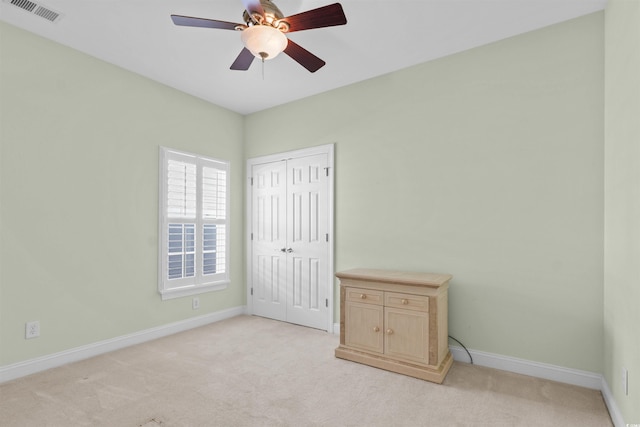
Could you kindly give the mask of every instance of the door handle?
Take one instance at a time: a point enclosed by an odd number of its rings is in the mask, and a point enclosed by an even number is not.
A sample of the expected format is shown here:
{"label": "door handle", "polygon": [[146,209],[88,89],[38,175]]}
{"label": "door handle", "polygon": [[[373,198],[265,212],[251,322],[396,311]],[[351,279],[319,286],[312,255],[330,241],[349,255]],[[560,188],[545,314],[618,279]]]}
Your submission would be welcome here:
{"label": "door handle", "polygon": [[291,248],[289,248],[285,251],[288,253],[294,252],[293,251],[293,249]]}
{"label": "door handle", "polygon": [[281,248],[280,251],[284,253],[285,251],[286,253],[286,248]]}

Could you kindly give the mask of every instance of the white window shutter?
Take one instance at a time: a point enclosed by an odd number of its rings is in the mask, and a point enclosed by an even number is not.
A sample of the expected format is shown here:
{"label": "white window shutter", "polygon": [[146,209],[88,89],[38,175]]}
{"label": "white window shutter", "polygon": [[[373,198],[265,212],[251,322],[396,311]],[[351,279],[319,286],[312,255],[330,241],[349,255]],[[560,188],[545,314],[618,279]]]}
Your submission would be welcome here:
{"label": "white window shutter", "polygon": [[160,225],[161,241],[159,265],[159,290],[163,299],[193,294],[211,290],[224,288],[229,281],[228,268],[228,215],[229,201],[228,162],[223,162],[197,155],[161,148]]}
{"label": "white window shutter", "polygon": [[196,193],[196,185],[197,179],[195,163],[190,164],[185,162],[173,160],[168,160],[167,171],[167,216],[171,218],[195,218],[197,206]]}
{"label": "white window shutter", "polygon": [[203,204],[203,219],[226,219],[226,201],[227,193],[226,170],[205,166],[203,169],[203,192],[202,196]]}

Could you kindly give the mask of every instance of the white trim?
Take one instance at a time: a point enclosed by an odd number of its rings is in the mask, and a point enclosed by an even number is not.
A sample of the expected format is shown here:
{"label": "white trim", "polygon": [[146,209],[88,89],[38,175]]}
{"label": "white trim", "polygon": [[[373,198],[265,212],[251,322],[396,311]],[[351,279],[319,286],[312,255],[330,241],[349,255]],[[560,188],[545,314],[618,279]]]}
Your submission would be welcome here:
{"label": "white trim", "polygon": [[605,379],[602,377],[601,391],[604,400],[609,412],[610,416],[615,427],[628,427],[629,425],[624,420],[622,414],[619,409],[616,403],[612,393]]}
{"label": "white trim", "polygon": [[[475,365],[483,366],[530,376],[579,386],[592,389],[600,390],[613,423],[615,427],[625,427],[626,425],[607,383],[603,375],[587,371],[578,370],[559,366],[506,356],[474,350],[469,350]],[[469,363],[469,354],[461,347],[453,345],[449,347],[455,361]]]}
{"label": "white trim", "polygon": [[[474,350],[469,350],[473,358],[473,363],[480,366],[488,367],[526,375],[560,382],[588,388],[600,390],[602,382],[602,375],[600,374],[568,368],[506,356]],[[462,362],[469,362],[469,357],[465,350],[461,347],[455,346],[449,346],[454,360]]]}
{"label": "white trim", "polygon": [[254,165],[274,162],[283,160],[310,156],[318,154],[327,154],[327,164],[329,173],[328,194],[328,231],[329,235],[328,272],[328,287],[327,291],[328,307],[326,332],[336,331],[333,321],[334,317],[334,291],[335,285],[334,256],[335,242],[334,219],[335,175],[334,144],[324,145],[306,148],[280,153],[251,158],[246,161],[246,209],[245,214],[246,240],[246,275],[247,279],[246,294],[247,314],[253,314],[253,307],[251,295],[252,284],[251,279],[251,252],[252,244],[251,239],[252,213],[252,191],[251,187],[252,171]]}
{"label": "white trim", "polygon": [[327,201],[328,199],[328,232],[330,241],[328,255],[328,293],[327,297],[329,302],[328,305],[328,321],[327,332],[331,331],[333,326],[334,312],[334,299],[335,279],[334,260],[335,238],[334,222],[335,210],[334,204],[335,194],[335,149],[334,144],[329,144],[321,147],[327,152],[328,179],[329,177]]}
{"label": "white trim", "polygon": [[[255,157],[247,160],[247,165],[252,164],[269,163],[289,159],[310,156],[321,154],[328,154],[333,157],[334,144],[327,144],[323,145],[305,148],[284,152]],[[329,159],[330,166],[333,166],[333,159]],[[250,169],[246,172],[250,175]]]}
{"label": "white trim", "polygon": [[216,291],[224,289],[231,283],[230,280],[222,280],[224,281],[209,283],[211,284],[205,284],[194,286],[187,286],[179,288],[173,288],[161,291],[161,299],[164,300],[194,295],[212,291]]}
{"label": "white trim", "polygon": [[116,350],[156,339],[237,316],[246,313],[246,306],[239,306],[228,309],[148,329],[102,341],[44,356],[0,367],[0,383],[5,382],[52,368],[89,358]]}

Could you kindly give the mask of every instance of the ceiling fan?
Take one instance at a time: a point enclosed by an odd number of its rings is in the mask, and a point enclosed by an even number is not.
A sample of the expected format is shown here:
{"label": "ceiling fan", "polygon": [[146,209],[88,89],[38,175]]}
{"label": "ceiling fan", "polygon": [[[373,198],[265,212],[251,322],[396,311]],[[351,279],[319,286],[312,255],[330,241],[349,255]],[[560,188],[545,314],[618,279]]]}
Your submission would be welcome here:
{"label": "ceiling fan", "polygon": [[244,24],[235,23],[217,20],[177,15],[171,15],[174,25],[232,30],[241,31],[241,40],[245,46],[231,66],[231,70],[247,70],[256,56],[263,61],[274,58],[282,51],[312,73],[323,67],[327,63],[286,37],[285,33],[341,25],[345,25],[347,21],[342,6],[336,3],[285,17],[275,4],[269,0],[242,0],[245,10],[243,14]]}

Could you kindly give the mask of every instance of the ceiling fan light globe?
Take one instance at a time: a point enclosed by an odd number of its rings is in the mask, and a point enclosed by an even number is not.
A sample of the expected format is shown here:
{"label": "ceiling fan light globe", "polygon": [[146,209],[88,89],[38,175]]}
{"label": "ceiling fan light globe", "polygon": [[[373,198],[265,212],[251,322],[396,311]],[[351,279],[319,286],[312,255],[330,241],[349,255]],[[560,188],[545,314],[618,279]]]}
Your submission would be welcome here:
{"label": "ceiling fan light globe", "polygon": [[275,28],[267,25],[255,25],[244,29],[241,33],[241,39],[246,48],[255,56],[264,60],[273,59],[286,48],[288,42],[287,38],[282,32]]}

